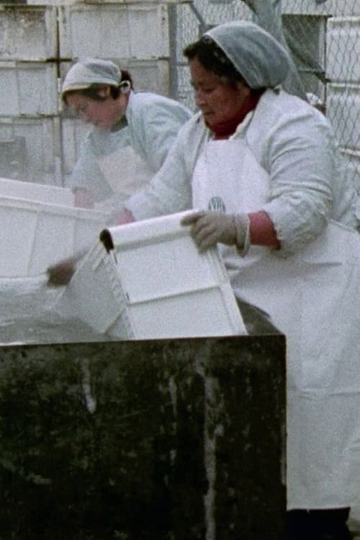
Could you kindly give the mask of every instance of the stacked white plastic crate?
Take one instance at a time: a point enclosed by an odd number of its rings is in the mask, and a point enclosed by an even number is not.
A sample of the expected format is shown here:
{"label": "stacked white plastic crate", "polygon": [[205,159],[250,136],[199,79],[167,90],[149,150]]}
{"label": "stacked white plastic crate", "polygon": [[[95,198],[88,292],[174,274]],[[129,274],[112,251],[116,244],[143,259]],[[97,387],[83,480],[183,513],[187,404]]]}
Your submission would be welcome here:
{"label": "stacked white plastic crate", "polygon": [[[59,175],[61,159],[59,115],[57,84],[57,41],[56,37],[57,17],[56,8],[51,6],[4,5],[0,6],[0,80],[0,144],[7,144],[12,141],[20,140],[24,141],[24,152],[20,159],[25,161],[22,172],[18,175],[18,179],[48,183],[56,183]],[[6,172],[0,171],[4,177]]]}
{"label": "stacked white plastic crate", "polygon": [[282,13],[288,13],[310,15],[352,16],[357,11],[360,9],[360,0],[324,0],[320,2],[316,0],[282,0]]}
{"label": "stacked white plastic crate", "polygon": [[[334,17],[328,20],[327,61],[327,68],[326,75],[332,81],[327,86],[327,107],[328,115],[334,126],[344,155],[348,166],[348,173],[355,183],[356,189],[360,196],[360,66],[359,62],[360,54],[360,6],[358,15],[350,17]],[[342,62],[336,61],[340,54],[346,55],[346,61]]]}
{"label": "stacked white plastic crate", "polygon": [[326,22],[324,65],[327,82],[325,91],[326,99],[326,113],[333,125],[347,166],[346,172],[354,183],[357,190],[360,195],[360,67],[359,63],[360,51],[360,0],[328,0],[319,4],[314,0],[282,0],[282,12],[294,16],[313,15],[323,17]]}

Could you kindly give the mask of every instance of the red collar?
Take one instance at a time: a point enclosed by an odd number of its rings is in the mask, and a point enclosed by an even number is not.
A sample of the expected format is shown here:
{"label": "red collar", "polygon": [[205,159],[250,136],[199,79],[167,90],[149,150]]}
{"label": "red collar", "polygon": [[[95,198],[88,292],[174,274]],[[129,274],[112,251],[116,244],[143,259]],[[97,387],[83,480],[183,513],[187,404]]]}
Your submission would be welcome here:
{"label": "red collar", "polygon": [[250,97],[249,101],[242,108],[233,118],[225,122],[216,125],[211,127],[207,126],[211,130],[214,135],[214,140],[222,139],[226,139],[235,133],[238,126],[245,118],[250,111],[254,110],[263,92],[254,92]]}

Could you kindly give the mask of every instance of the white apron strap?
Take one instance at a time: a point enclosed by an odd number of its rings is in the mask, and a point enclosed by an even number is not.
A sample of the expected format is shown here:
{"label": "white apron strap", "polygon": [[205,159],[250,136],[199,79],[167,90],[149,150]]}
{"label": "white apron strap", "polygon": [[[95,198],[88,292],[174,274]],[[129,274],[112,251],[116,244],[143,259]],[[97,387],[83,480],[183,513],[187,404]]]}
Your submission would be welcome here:
{"label": "white apron strap", "polygon": [[[246,142],[238,137],[227,141],[208,141],[204,151],[200,156],[195,167],[192,180],[193,204],[194,208],[231,213],[251,212],[259,210],[267,199],[267,195],[269,191],[269,177],[266,171],[260,166]],[[239,264],[243,266],[251,266],[260,258],[267,254],[267,250],[257,246],[251,246],[246,257],[241,260],[235,248],[219,244],[218,249],[228,268],[237,268]]]}

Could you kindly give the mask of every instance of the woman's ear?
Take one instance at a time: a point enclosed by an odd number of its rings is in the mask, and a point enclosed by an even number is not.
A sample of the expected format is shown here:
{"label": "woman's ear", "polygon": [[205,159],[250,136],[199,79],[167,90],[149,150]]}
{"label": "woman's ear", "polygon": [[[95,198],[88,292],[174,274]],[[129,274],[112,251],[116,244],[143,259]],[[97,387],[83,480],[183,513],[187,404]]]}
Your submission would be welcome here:
{"label": "woman's ear", "polygon": [[119,85],[120,90],[122,94],[128,94],[131,89],[131,85],[129,81],[125,81]]}

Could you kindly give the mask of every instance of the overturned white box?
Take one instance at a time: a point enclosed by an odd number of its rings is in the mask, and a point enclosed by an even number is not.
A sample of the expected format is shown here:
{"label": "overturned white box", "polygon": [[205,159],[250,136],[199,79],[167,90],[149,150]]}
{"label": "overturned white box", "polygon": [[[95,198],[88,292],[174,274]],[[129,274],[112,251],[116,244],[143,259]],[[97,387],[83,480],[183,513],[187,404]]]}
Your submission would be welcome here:
{"label": "overturned white box", "polygon": [[24,199],[28,199],[45,203],[57,204],[74,207],[75,197],[71,189],[57,186],[35,183],[6,178],[0,178],[0,197],[7,197]]}
{"label": "overturned white box", "polygon": [[181,226],[180,221],[185,213],[181,213],[102,230],[99,241],[84,259],[57,304],[58,310],[76,315],[98,332],[122,339],[144,339],[247,334],[225,269],[216,249],[209,250],[202,254],[198,252],[187,227]]}
{"label": "overturned white box", "polygon": [[1,242],[0,277],[26,277],[44,273],[49,266],[67,257],[73,255],[75,251],[86,249],[93,244],[106,223],[106,216],[101,212],[73,207],[73,196],[70,190],[52,186],[48,186],[5,179],[0,179],[0,218]]}

